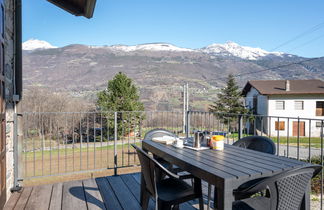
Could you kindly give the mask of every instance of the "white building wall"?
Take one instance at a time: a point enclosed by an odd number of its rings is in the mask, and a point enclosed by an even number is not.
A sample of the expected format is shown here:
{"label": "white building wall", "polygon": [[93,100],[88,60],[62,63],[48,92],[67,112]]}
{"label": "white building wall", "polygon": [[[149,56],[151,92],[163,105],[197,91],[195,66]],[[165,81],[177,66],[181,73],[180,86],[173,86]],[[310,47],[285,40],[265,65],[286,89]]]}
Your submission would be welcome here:
{"label": "white building wall", "polygon": [[[257,99],[257,115],[268,115],[268,97],[260,94],[255,88],[251,87],[250,91],[247,94],[245,99],[247,107],[248,108],[251,110],[253,110],[254,109],[253,104],[254,97],[258,98]],[[260,131],[266,132],[266,128],[268,127],[268,123],[266,119],[267,118],[260,119],[258,117],[256,128]],[[250,125],[249,122],[246,126],[249,131],[250,129]],[[262,124],[261,122],[262,119]],[[260,127],[262,126],[263,128]]]}
{"label": "white building wall", "polygon": [[[275,130],[275,122],[278,121],[278,117],[271,118],[270,135],[275,137],[279,132],[279,136],[288,136],[286,135],[293,136],[293,121],[298,122],[298,117],[301,118],[307,118],[316,119],[320,120],[324,120],[324,116],[316,116],[316,101],[324,101],[324,95],[273,95],[269,96],[268,105],[268,116],[278,116],[280,121],[285,121],[285,129],[279,131]],[[320,135],[321,128],[316,126],[316,121],[312,121],[301,119],[299,121],[305,123],[305,136],[308,138],[309,134],[313,137],[319,137]],[[304,110],[295,110],[295,101],[304,101]],[[284,101],[285,105],[285,110],[276,110],[276,101]],[[290,117],[289,122],[288,126],[288,119],[283,117]]]}

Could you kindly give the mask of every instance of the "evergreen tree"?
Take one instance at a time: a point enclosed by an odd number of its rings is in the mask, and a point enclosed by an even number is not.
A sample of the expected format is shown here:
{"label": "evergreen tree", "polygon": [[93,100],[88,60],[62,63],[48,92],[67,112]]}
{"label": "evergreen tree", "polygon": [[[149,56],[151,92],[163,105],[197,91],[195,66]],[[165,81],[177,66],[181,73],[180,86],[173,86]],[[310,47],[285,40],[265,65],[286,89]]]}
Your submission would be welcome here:
{"label": "evergreen tree", "polygon": [[123,72],[118,72],[112,80],[108,81],[107,89],[102,91],[98,93],[97,105],[104,113],[106,119],[107,125],[107,129],[110,133],[107,139],[111,139],[114,134],[114,112],[118,112],[117,115],[117,124],[118,136],[127,135],[135,131],[140,133],[141,127],[140,125],[142,120],[144,119],[142,111],[144,111],[144,106],[142,102],[140,102],[139,97],[138,91],[136,87],[133,83],[132,79],[128,78]]}
{"label": "evergreen tree", "polygon": [[236,114],[242,114],[247,113],[247,109],[244,107],[243,102],[243,98],[241,92],[241,91],[236,83],[234,76],[231,73],[228,77],[226,86],[221,91],[218,95],[218,99],[209,107],[209,111],[214,112],[220,112]]}

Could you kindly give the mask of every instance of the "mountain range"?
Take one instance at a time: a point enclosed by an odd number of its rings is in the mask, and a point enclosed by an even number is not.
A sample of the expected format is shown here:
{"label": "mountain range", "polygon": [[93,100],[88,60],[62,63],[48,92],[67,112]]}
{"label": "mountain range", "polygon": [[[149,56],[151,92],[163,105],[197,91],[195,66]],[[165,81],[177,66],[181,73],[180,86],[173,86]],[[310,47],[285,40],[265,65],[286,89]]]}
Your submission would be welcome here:
{"label": "mountain range", "polygon": [[216,98],[217,92],[225,85],[227,74],[241,75],[236,77],[238,83],[241,88],[249,80],[290,79],[309,79],[313,78],[324,79],[324,57],[311,59],[281,52],[269,52],[259,48],[243,46],[233,42],[228,42],[224,44],[214,44],[198,49],[183,48],[167,43],[153,43],[130,46],[126,45],[94,46],[75,44],[62,47],[56,47],[45,41],[32,39],[23,43],[23,54],[24,84],[26,89],[32,86],[39,86],[48,88],[53,91],[62,92],[68,92],[74,95],[95,99],[95,93],[106,88],[107,80],[112,79],[115,74],[120,71],[125,73],[134,80],[140,90],[141,98],[148,110],[172,110],[180,108],[181,100],[181,86],[186,83],[190,85],[191,107],[198,109],[206,109],[212,100]]}

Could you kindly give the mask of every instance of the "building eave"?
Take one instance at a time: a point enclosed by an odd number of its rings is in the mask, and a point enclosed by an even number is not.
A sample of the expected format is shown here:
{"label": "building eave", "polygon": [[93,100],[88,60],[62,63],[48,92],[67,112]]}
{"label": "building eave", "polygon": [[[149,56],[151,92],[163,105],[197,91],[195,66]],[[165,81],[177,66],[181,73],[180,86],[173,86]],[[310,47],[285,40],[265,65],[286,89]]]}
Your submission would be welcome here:
{"label": "building eave", "polygon": [[96,3],[96,0],[85,0],[84,3],[77,4],[75,1],[71,1],[67,0],[64,1],[60,0],[46,0],[48,1],[59,7],[72,14],[78,16],[83,16],[90,19],[91,17],[92,19]]}

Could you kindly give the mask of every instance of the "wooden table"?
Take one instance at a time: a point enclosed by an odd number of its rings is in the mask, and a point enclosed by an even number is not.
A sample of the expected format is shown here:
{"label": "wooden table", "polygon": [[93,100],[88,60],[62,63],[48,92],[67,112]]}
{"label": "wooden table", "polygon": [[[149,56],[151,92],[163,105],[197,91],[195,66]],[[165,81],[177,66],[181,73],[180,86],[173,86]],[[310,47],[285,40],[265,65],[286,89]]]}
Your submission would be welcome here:
{"label": "wooden table", "polygon": [[[181,149],[165,145],[148,140],[144,140],[142,146],[145,151],[148,151],[185,170],[197,177],[215,186],[215,190],[217,190],[217,196],[215,200],[216,209],[220,209],[225,210],[232,209],[232,203],[234,200],[233,190],[242,184],[250,180],[263,177],[271,176],[290,169],[298,167],[310,166],[311,164],[292,159],[269,154],[225,144],[224,150],[220,151],[208,149],[209,150],[196,151],[186,148]],[[309,193],[307,189],[305,196],[302,209],[309,209]]]}

